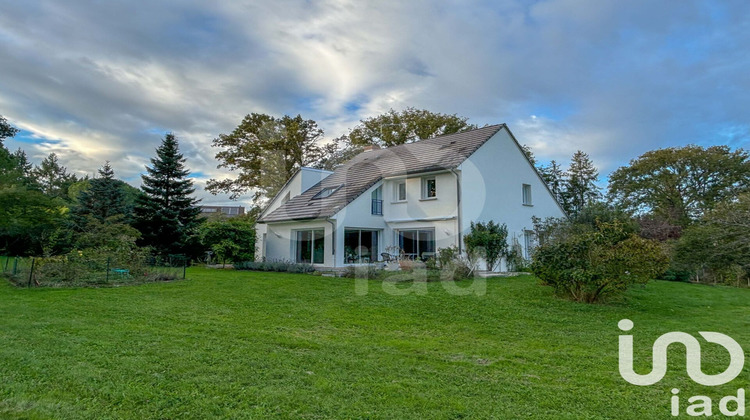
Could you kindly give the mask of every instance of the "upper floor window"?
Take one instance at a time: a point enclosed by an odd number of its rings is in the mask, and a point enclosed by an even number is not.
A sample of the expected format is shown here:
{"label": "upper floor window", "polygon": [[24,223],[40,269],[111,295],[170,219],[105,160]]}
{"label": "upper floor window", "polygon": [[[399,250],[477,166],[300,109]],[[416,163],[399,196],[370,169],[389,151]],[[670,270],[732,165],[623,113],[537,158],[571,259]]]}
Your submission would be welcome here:
{"label": "upper floor window", "polygon": [[406,182],[407,181],[403,180],[397,182],[395,191],[396,193],[396,198],[395,196],[396,201],[405,201],[407,197],[406,192]]}
{"label": "upper floor window", "polygon": [[522,189],[522,194],[523,204],[526,205],[532,205],[532,196],[531,185],[527,184],[523,184]]}
{"label": "upper floor window", "polygon": [[436,181],[435,177],[422,178],[422,199],[436,198]]}
{"label": "upper floor window", "polygon": [[312,199],[321,199],[326,198],[330,196],[336,192],[340,187],[341,189],[341,185],[337,186],[331,187],[326,187],[312,197]]}

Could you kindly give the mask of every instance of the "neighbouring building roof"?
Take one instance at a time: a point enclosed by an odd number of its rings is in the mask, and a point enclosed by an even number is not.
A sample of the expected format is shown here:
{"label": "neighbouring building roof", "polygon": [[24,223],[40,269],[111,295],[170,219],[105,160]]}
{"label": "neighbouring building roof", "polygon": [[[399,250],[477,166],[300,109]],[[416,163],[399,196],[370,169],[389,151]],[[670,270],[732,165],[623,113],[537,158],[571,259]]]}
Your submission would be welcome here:
{"label": "neighbouring building roof", "polygon": [[198,207],[204,216],[214,216],[223,215],[231,217],[237,216],[245,214],[245,208],[242,206],[221,206],[203,205]]}
{"label": "neighbouring building roof", "polygon": [[[303,193],[293,198],[277,209],[261,218],[260,222],[273,222],[327,218],[332,216],[383,178],[452,169],[457,167],[487,141],[506,125],[498,124],[456,134],[446,135],[388,148],[362,152],[337,169],[329,176]],[[324,198],[313,198],[327,194],[332,188],[336,191]]]}

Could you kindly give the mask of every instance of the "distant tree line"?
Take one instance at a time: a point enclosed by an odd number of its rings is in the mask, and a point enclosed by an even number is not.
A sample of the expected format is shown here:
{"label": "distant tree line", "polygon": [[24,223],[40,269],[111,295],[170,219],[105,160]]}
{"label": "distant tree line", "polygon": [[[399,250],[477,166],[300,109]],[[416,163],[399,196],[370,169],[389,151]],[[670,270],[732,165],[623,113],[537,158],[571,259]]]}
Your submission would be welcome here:
{"label": "distant tree line", "polygon": [[194,198],[195,190],[176,137],[167,133],[143,176],[140,190],[117,178],[109,162],[105,162],[94,178],[78,176],[69,172],[53,152],[37,165],[32,165],[22,149],[10,153],[2,141],[16,135],[19,131],[0,116],[0,254],[44,256],[63,255],[70,253],[93,253],[125,256],[143,252],[166,259],[175,256],[197,258],[210,251],[222,256],[250,259],[254,258],[254,211],[231,220],[215,219],[208,223],[200,216],[199,201]]}
{"label": "distant tree line", "polygon": [[[441,135],[461,132],[477,128],[464,117],[409,108],[363,119],[346,134],[323,144],[323,132],[314,120],[304,119],[301,115],[276,117],[257,113],[248,114],[231,133],[221,134],[213,141],[219,166],[237,174],[232,178],[210,180],[206,188],[213,193],[228,193],[234,198],[250,193],[256,205],[244,226],[221,226],[200,221],[185,160],[172,133],[166,136],[146,170],[140,190],[118,180],[107,162],[93,179],[69,173],[53,153],[36,166],[31,164],[23,150],[8,151],[1,142],[18,131],[0,116],[0,251],[7,253],[32,254],[57,254],[83,247],[148,247],[161,256],[176,253],[196,256],[210,250],[222,259],[250,259],[254,251],[253,222],[259,208],[279,191],[286,181],[303,165],[332,170],[358,154],[366,144],[389,147]],[[746,151],[725,146],[702,147],[693,145],[649,151],[611,173],[606,191],[601,185],[598,169],[588,154],[577,150],[566,167],[554,160],[546,164],[538,164],[530,147],[523,145],[523,150],[568,216],[561,220],[536,222],[540,242],[552,243],[577,233],[594,231],[616,233],[623,241],[631,234],[658,243],[667,251],[669,265],[663,278],[750,284],[750,245],[747,241],[747,220],[750,189],[750,160]],[[232,240],[219,240],[229,229]]]}

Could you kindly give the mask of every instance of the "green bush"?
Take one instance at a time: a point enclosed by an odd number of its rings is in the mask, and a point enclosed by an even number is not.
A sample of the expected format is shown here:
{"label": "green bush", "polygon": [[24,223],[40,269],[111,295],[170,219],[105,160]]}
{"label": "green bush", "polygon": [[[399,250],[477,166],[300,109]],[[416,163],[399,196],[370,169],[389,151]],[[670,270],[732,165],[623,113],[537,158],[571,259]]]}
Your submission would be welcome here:
{"label": "green bush", "polygon": [[374,265],[370,265],[366,265],[348,266],[344,272],[343,272],[342,276],[348,278],[360,278],[375,279],[379,277],[381,271]]}
{"label": "green bush", "polygon": [[452,246],[438,249],[437,260],[440,267],[444,267],[449,265],[452,262],[460,257],[460,254],[456,246]]}
{"label": "green bush", "polygon": [[662,245],[654,241],[644,239],[626,230],[622,223],[616,221],[611,223],[599,223],[597,229],[570,235],[561,240],[548,243],[539,247],[533,256],[532,271],[546,284],[554,287],[557,293],[568,297],[576,301],[591,303],[623,292],[632,284],[643,284],[661,274],[667,269],[669,262],[668,254]]}
{"label": "green bush", "polygon": [[507,226],[504,224],[498,224],[491,220],[485,224],[481,222],[471,222],[470,229],[470,233],[464,236],[464,240],[467,249],[467,253],[478,255],[485,260],[487,270],[492,271],[498,266],[502,258],[507,256],[508,250],[507,238],[508,234]]}
{"label": "green bush", "polygon": [[315,269],[312,265],[308,264],[293,263],[293,262],[281,260],[276,260],[272,261],[250,261],[234,264],[235,269],[240,270],[262,271],[271,272],[305,273],[311,273],[315,271]]}

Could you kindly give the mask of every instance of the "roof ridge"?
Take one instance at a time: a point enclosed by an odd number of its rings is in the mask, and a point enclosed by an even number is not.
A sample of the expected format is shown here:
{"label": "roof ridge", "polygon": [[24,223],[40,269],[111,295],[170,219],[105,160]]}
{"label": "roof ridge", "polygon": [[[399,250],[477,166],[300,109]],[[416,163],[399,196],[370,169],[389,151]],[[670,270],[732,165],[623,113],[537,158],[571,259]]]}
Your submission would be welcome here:
{"label": "roof ridge", "polygon": [[410,142],[400,144],[392,146],[379,149],[380,150],[387,150],[396,147],[409,145],[423,142],[433,140],[440,139],[444,137],[451,136],[466,134],[481,130],[498,127],[501,128],[507,124],[504,123],[500,123],[498,124],[486,125],[482,127],[478,127],[470,130],[446,134],[442,134],[424,139],[420,139]]}
{"label": "roof ridge", "polygon": [[[508,125],[501,123],[482,127],[458,133],[452,133],[371,151],[362,152],[334,170],[332,174],[268,214],[261,217],[261,222],[270,221],[297,220],[329,217],[358,197],[373,185],[385,177],[397,173],[412,174],[430,170],[456,168],[487,141]],[[343,186],[342,190],[324,199],[312,201],[312,196],[322,188],[338,184]],[[454,137],[457,141],[449,141]],[[367,167],[374,164],[373,168]]]}

